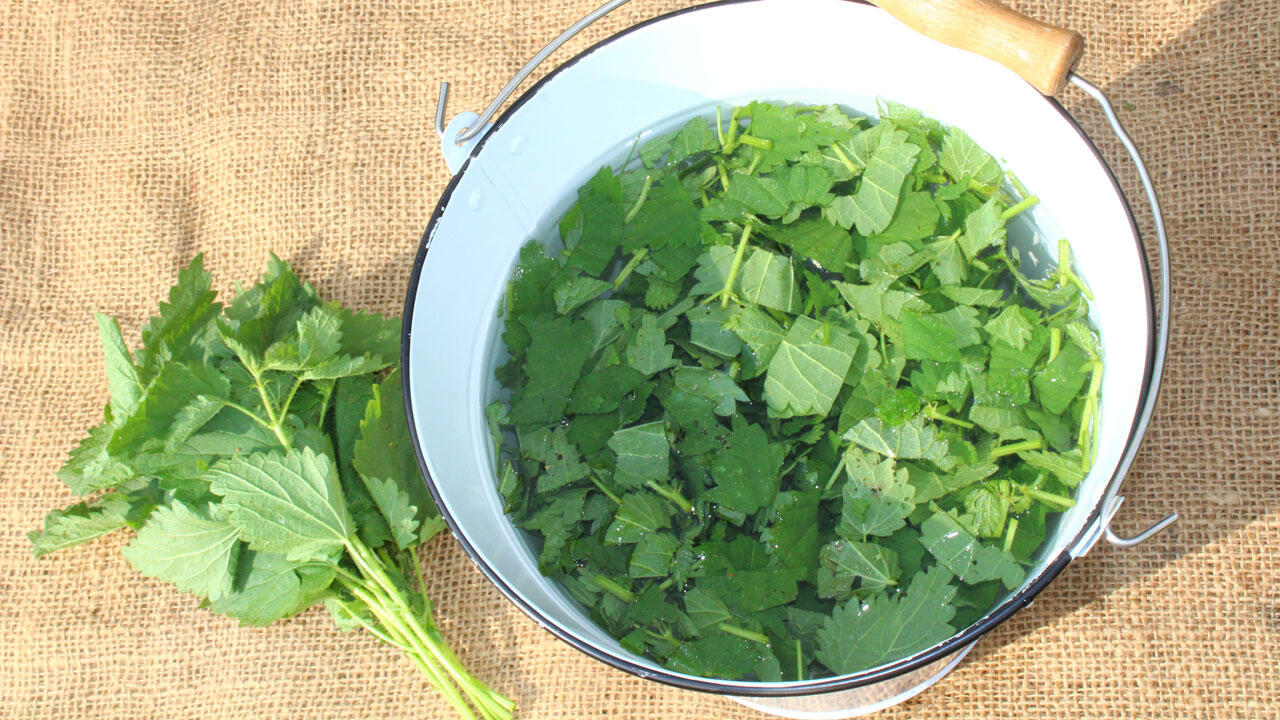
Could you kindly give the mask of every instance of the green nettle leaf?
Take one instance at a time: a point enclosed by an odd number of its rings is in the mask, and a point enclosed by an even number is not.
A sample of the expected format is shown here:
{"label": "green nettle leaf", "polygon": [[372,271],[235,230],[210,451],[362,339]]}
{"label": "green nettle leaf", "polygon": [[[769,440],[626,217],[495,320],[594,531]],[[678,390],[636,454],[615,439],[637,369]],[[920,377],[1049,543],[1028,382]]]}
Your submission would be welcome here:
{"label": "green nettle leaf", "polygon": [[667,159],[668,163],[678,163],[694,155],[711,150],[717,146],[715,132],[704,118],[693,118],[674,134],[670,143],[670,152]]}
{"label": "green nettle leaf", "polygon": [[424,541],[440,530],[443,525],[440,515],[429,495],[422,480],[409,436],[401,388],[399,370],[388,375],[381,383],[374,385],[359,426],[360,432],[352,447],[352,464],[391,531],[398,546],[403,549]]}
{"label": "green nettle leaf", "polygon": [[1021,351],[1031,339],[1039,320],[1036,314],[1026,309],[1015,306],[1008,306],[998,315],[989,320],[984,327],[991,337],[1000,340]]}
{"label": "green nettle leaf", "polygon": [[932,196],[923,190],[904,193],[890,224],[874,236],[873,240],[882,244],[890,244],[896,242],[906,242],[916,247],[924,240],[934,235],[940,217],[940,213]]}
{"label": "green nettle leaf", "polygon": [[1089,377],[1088,364],[1089,358],[1085,351],[1072,342],[1064,345],[1056,357],[1033,376],[1032,383],[1036,398],[1046,411],[1057,414],[1062,414],[1079,395]]}
{"label": "green nettle leaf", "polygon": [[634,578],[666,577],[669,572],[673,556],[680,543],[674,536],[662,534],[653,534],[642,537],[637,543],[630,560],[628,572]]}
{"label": "green nettle leaf", "polygon": [[754,102],[744,109],[743,115],[752,119],[748,128],[749,134],[770,142],[770,148],[759,150],[758,172],[767,172],[780,165],[798,160],[802,156],[829,144],[842,133],[827,121],[793,106],[784,107],[758,102]]}
{"label": "green nettle leaf", "polygon": [[748,423],[739,416],[734,416],[732,431],[726,439],[726,446],[714,455],[710,469],[715,486],[705,494],[708,499],[736,512],[750,514],[767,505],[779,491],[781,463],[785,455],[785,445],[769,443],[763,428]]}
{"label": "green nettle leaf", "polygon": [[1017,453],[1018,457],[1033,467],[1053,474],[1061,482],[1068,487],[1075,488],[1086,476],[1089,469],[1084,462],[1079,448],[1063,453],[1037,452],[1031,451]]}
{"label": "green nettle leaf", "polygon": [[783,256],[753,247],[742,266],[734,291],[738,298],[743,302],[791,313],[799,312],[801,304],[791,261]]}
{"label": "green nettle leaf", "polygon": [[226,398],[207,395],[197,395],[177,412],[169,429],[168,435],[165,439],[165,450],[172,453],[185,444],[192,435],[207,425],[229,403]]}
{"label": "green nettle leaf", "polygon": [[178,589],[216,600],[230,593],[240,547],[240,532],[238,527],[228,521],[226,512],[219,504],[194,509],[174,500],[152,512],[146,523],[122,553],[134,568],[144,575],[176,584]]}
{"label": "green nettle leaf", "polygon": [[704,306],[691,309],[685,314],[690,330],[690,342],[696,346],[723,358],[731,358],[739,354],[742,348],[742,342],[734,332],[724,326],[733,315],[731,310],[717,306],[708,307]]}
{"label": "green nettle leaf", "polygon": [[837,272],[841,271],[852,257],[853,250],[852,237],[848,231],[823,219],[799,220],[790,225],[770,226],[766,231],[771,239],[783,246],[789,247],[794,255],[809,259],[822,268]]}
{"label": "green nettle leaf", "polygon": [[953,601],[957,589],[950,582],[953,575],[940,566],[915,576],[904,595],[893,597],[883,594],[876,595],[868,602],[854,598],[836,608],[817,633],[817,659],[837,674],[854,673],[914,654],[950,637],[956,631],[949,623],[955,612]]}
{"label": "green nettle leaf", "polygon": [[613,259],[621,242],[625,211],[622,185],[608,167],[604,167],[578,192],[583,222],[581,239],[572,247],[567,266],[580,269],[589,275],[599,277]]}
{"label": "green nettle leaf", "polygon": [[671,516],[673,512],[671,505],[651,492],[645,491],[636,491],[625,495],[612,523],[605,532],[605,542],[615,545],[635,543],[670,526]]}
{"label": "green nettle leaf", "polygon": [[713,593],[700,587],[694,587],[684,593],[683,599],[685,611],[698,629],[702,630],[731,619],[732,615],[725,603]]}
{"label": "green nettle leaf", "polygon": [[537,488],[538,492],[549,492],[576,481],[586,479],[591,468],[583,462],[577,448],[570,442],[565,428],[557,427],[553,431],[543,430],[549,437],[548,441],[541,444],[537,449],[529,448],[528,456],[542,463],[544,472],[538,477]]}
{"label": "green nettle leaf", "polygon": [[702,220],[729,220],[740,219],[745,213],[775,219],[785,215],[791,206],[791,197],[786,187],[775,178],[761,177],[744,174],[735,174],[731,177],[728,191],[723,199],[705,209],[701,214]]}
{"label": "green nettle leaf", "polygon": [[683,246],[699,243],[703,226],[693,201],[674,176],[667,176],[654,183],[637,213],[623,228],[622,247],[624,253],[633,253],[642,248],[648,248],[652,251],[671,246]]}
{"label": "green nettle leaf", "polygon": [[140,398],[136,411],[115,430],[106,449],[114,455],[136,452],[147,440],[165,437],[185,408],[199,397],[227,398],[230,393],[230,382],[214,368],[206,365],[189,366],[176,362],[169,362],[161,367],[158,374]]}
{"label": "green nettle leaf", "polygon": [[656,316],[645,314],[642,318],[634,340],[626,349],[627,364],[647,377],[677,364],[673,356],[674,351],[671,345],[667,344],[664,330],[658,325]]}
{"label": "green nettle leaf", "polygon": [[833,216],[842,227],[848,228],[856,226],[857,232],[863,235],[871,235],[885,230],[893,219],[907,175],[911,172],[921,148],[909,143],[884,145],[874,151],[854,195],[837,197],[831,205]]}
{"label": "green nettle leaf", "polygon": [[968,530],[949,514],[940,511],[935,513],[921,524],[921,542],[932,555],[961,581],[971,585],[998,579],[1010,590],[1017,588],[1025,577],[1025,571],[1010,554],[994,547],[984,545]]}
{"label": "green nettle leaf", "polygon": [[676,671],[694,675],[730,679],[740,679],[753,671],[769,652],[767,646],[732,635],[723,633],[682,643],[667,661],[670,668]]}
{"label": "green nettle leaf", "polygon": [[617,455],[614,477],[615,482],[625,488],[633,488],[641,486],[650,480],[665,481],[669,475],[670,444],[662,422],[653,422],[617,430],[608,442],[608,446]]}
{"label": "green nettle leaf", "polygon": [[818,520],[818,510],[821,493],[817,490],[780,493],[775,504],[774,521],[762,535],[762,539],[773,554],[788,568],[808,569],[814,566],[820,543]]}
{"label": "green nettle leaf", "polygon": [[829,412],[842,385],[858,347],[857,342],[843,329],[823,324],[804,316],[798,316],[771,360],[765,382],[764,395],[772,414],[777,417],[790,417],[804,415],[824,416]]}
{"label": "green nettle leaf", "polygon": [[240,620],[243,625],[264,626],[281,619],[290,617],[312,605],[332,583],[336,571],[333,566],[317,565],[300,565],[279,554],[243,550],[239,556],[234,584],[230,593],[208,603],[209,609],[217,613]]}
{"label": "green nettle leaf", "polygon": [[722,416],[736,415],[737,402],[749,402],[750,398],[726,373],[697,367],[683,366],[673,370],[672,377],[676,388],[693,396],[707,399],[715,403],[715,413]]}
{"label": "green nettle leaf", "polygon": [[894,460],[890,458],[877,461],[875,457],[851,446],[846,452],[844,459],[848,479],[843,488],[841,517],[836,534],[849,540],[861,540],[869,536],[887,536],[905,526],[907,518],[916,507],[915,488],[910,486],[906,469],[896,469]]}
{"label": "green nettle leaf", "polygon": [[87,495],[98,490],[115,487],[135,476],[133,470],[118,457],[109,452],[108,446],[113,434],[113,428],[105,423],[89,429],[87,436],[69,454],[69,459],[57,473],[58,478],[77,495]]}
{"label": "green nettle leaf", "polygon": [[876,592],[897,584],[900,570],[896,555],[892,550],[873,543],[837,540],[821,548],[819,559],[818,591],[819,597],[832,597],[845,600],[852,591],[852,583],[857,580],[859,594]]}
{"label": "green nettle leaf", "polygon": [[1006,238],[1006,229],[999,200],[994,196],[975,211],[966,217],[964,223],[964,232],[959,239],[961,247],[969,258],[974,258],[986,248],[1003,246]]}
{"label": "green nettle leaf", "polygon": [[526,364],[528,381],[519,396],[513,400],[510,413],[512,422],[518,424],[549,424],[560,419],[588,356],[591,328],[585,322],[573,322],[566,318],[543,315],[532,319],[526,323],[532,337]]}
{"label": "green nettle leaf", "polygon": [[971,179],[989,188],[997,188],[1004,177],[997,161],[959,128],[948,128],[942,142],[941,151],[938,156],[938,165],[956,181]]}
{"label": "green nettle leaf", "polygon": [[954,466],[955,460],[951,457],[949,445],[945,439],[939,437],[935,427],[919,416],[896,427],[888,427],[877,417],[863,419],[844,435],[843,439],[891,459],[921,459],[931,461],[940,468],[946,470]]}
{"label": "green nettle leaf", "polygon": [[27,537],[33,545],[33,553],[37,558],[50,553],[76,546],[126,527],[131,504],[124,495],[111,491],[92,503],[79,503],[64,509],[52,511],[45,516],[43,529],[29,532]]}
{"label": "green nettle leaf", "polygon": [[598,297],[607,290],[612,288],[612,284],[589,276],[579,275],[556,287],[553,293],[557,312],[562,315],[568,314],[582,305]]}
{"label": "green nettle leaf", "polygon": [[136,410],[144,388],[141,382],[132,357],[124,343],[119,325],[115,319],[99,313],[95,315],[103,348],[113,418],[125,418]]}
{"label": "green nettle leaf", "polygon": [[180,270],[176,284],[168,293],[168,302],[159,303],[159,315],[151,319],[141,332],[142,346],[135,355],[140,385],[148,383],[161,363],[170,358],[184,361],[200,350],[200,344],[193,341],[207,329],[208,325],[221,311],[221,305],[213,301],[217,294],[211,289],[212,275],[203,269],[203,255],[196,255],[186,269]]}
{"label": "green nettle leaf", "polygon": [[931,360],[942,362],[955,362],[961,359],[960,350],[981,343],[981,337],[977,330],[977,311],[968,306],[958,306],[942,313],[923,313],[905,309],[902,314],[902,346],[907,359]]}
{"label": "green nettle leaf", "polygon": [[766,313],[757,308],[748,307],[739,310],[726,325],[740,337],[754,355],[757,367],[766,370],[786,334],[786,330]]}
{"label": "green nettle leaf", "polygon": [[305,449],[257,454],[222,461],[210,467],[206,474],[211,483],[211,492],[223,497],[223,504],[229,511],[229,522],[239,529],[242,537],[255,549],[285,554],[291,561],[327,560],[346,545],[354,529],[344,502],[335,467],[328,456]]}

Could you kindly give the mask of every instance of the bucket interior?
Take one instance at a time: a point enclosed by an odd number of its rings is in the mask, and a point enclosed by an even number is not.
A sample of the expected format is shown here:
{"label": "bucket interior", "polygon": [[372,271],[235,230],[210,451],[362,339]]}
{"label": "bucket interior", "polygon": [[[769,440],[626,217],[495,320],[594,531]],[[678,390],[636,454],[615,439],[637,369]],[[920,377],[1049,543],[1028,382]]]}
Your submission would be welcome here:
{"label": "bucket interior", "polygon": [[[1010,226],[1010,241],[1043,260],[1055,259],[1058,237],[1070,239],[1077,269],[1096,295],[1090,320],[1100,332],[1105,353],[1098,454],[1093,470],[1079,487],[1077,506],[1062,514],[1038,564],[1028,570],[1026,588],[1076,541],[1101,501],[1124,451],[1142,398],[1152,336],[1150,295],[1140,245],[1127,207],[1100,158],[1063,111],[1002,66],[918,36],[875,8],[836,0],[762,0],[704,6],[626,31],[572,61],[522,97],[483,140],[444,196],[426,236],[406,309],[406,388],[415,439],[440,508],[477,563],[507,594],[540,623],[587,652],[634,671],[680,684],[680,675],[622,649],[565,592],[538,572],[536,543],[506,519],[494,472],[494,455],[482,409],[497,393],[493,370],[504,360],[498,308],[521,246],[534,237],[556,245],[554,225],[572,203],[577,189],[604,164],[618,163],[633,144],[670,130],[694,116],[753,100],[840,105],[853,112],[875,118],[877,98],[905,103],[948,125],[960,127],[1020,179],[1041,202]],[[782,684],[799,693],[812,684],[715,681],[715,689],[748,695]],[[766,28],[772,42],[752,44],[753,53],[739,52],[737,38],[759,36]]]}

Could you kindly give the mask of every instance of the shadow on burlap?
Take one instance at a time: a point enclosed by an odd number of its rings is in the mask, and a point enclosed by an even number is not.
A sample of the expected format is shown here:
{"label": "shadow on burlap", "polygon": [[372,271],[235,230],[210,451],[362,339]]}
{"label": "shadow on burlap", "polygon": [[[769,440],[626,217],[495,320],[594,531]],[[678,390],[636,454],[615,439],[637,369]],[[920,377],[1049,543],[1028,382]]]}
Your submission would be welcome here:
{"label": "shadow on burlap", "polygon": [[[181,265],[201,250],[221,289],[259,273],[270,250],[287,259],[325,295],[363,308],[398,313],[419,235],[447,178],[430,122],[439,80],[455,80],[453,111],[478,108],[540,44],[593,6],[593,0],[538,3],[376,2],[154,6],[146,3],[10,4],[0,11],[0,467],[0,633],[0,716],[18,718],[349,718],[450,717],[446,708],[397,654],[360,635],[339,633],[322,612],[264,629],[242,628],[198,609],[194,600],[133,572],[117,553],[124,536],[34,562],[23,538],[47,510],[72,499],[52,476],[67,450],[101,411],[105,390],[91,311],[115,314],[133,338]],[[1105,87],[1146,155],[1165,207],[1174,260],[1173,340],[1162,400],[1141,455],[1126,484],[1121,530],[1136,530],[1173,508],[1184,516],[1178,527],[1128,552],[1102,546],[1067,570],[1033,605],[990,634],[953,675],[883,718],[1276,717],[1280,699],[1280,578],[1275,549],[1280,542],[1280,321],[1278,193],[1280,182],[1280,7],[1274,0],[1052,4],[1028,0],[1017,5],[1038,17],[1081,29],[1090,42],[1080,73]],[[726,700],[662,687],[607,668],[559,643],[508,604],[446,536],[428,546],[429,580],[444,631],[473,670],[519,702],[524,718],[756,717]],[[1063,101],[1103,148],[1150,237],[1139,186],[1095,107],[1077,93]],[[634,3],[573,44],[575,48],[680,2]]]}

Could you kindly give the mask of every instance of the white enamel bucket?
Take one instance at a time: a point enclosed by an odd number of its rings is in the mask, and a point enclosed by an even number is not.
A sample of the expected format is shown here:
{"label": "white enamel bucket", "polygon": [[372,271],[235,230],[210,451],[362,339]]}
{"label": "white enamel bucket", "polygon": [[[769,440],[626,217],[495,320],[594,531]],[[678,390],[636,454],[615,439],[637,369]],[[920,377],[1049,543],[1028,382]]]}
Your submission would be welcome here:
{"label": "white enamel bucket", "polygon": [[[403,354],[406,405],[420,463],[439,508],[462,545],[489,579],[537,623],[581,651],[627,672],[676,686],[728,695],[754,708],[790,717],[835,718],[867,713],[906,700],[945,675],[984,633],[1030,602],[1053,578],[1106,534],[1119,544],[1135,544],[1174,520],[1175,515],[1130,542],[1114,537],[1107,528],[1120,503],[1119,486],[1133,459],[1153,409],[1167,341],[1167,253],[1157,204],[1147,182],[1161,253],[1161,310],[1157,315],[1143,246],[1124,195],[1091,141],[1062,106],[998,63],[927,39],[872,5],[828,0],[745,0],[704,5],[658,18],[618,33],[564,64],[517,99],[491,126],[468,112],[441,129],[445,155],[455,172],[424,234],[405,305]],[[1091,320],[1100,332],[1105,354],[1097,461],[1023,584],[976,624],[915,655],[858,673],[806,681],[769,683],[718,680],[679,674],[626,650],[591,621],[586,611],[538,571],[536,545],[504,516],[483,409],[495,395],[494,369],[504,360],[497,311],[522,244],[546,231],[566,211],[577,188],[603,164],[619,161],[628,147],[714,109],[756,99],[836,104],[874,118],[877,98],[904,103],[967,132],[1041,199],[1010,238],[1047,258],[1056,255],[1056,239],[1066,236],[1072,244],[1075,266],[1096,295]],[[1071,79],[1100,101],[1146,180],[1142,164],[1100,93],[1076,77]],[[744,53],[735,43],[742,37],[769,38]]]}

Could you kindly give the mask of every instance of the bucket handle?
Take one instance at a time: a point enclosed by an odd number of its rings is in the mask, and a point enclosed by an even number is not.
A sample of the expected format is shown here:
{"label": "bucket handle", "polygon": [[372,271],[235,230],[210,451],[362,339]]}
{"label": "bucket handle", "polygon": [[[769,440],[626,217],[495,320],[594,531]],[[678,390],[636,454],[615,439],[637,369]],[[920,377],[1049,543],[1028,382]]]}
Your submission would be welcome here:
{"label": "bucket handle", "polygon": [[[1176,511],[1130,539],[1117,536],[1109,526],[1124,499],[1119,494],[1120,485],[1135,458],[1154,411],[1164,367],[1169,334],[1170,296],[1170,269],[1169,250],[1163,217],[1155,190],[1140,153],[1123,128],[1104,92],[1071,71],[1083,51],[1083,40],[1079,33],[1036,21],[992,0],[869,0],[909,26],[934,40],[983,55],[1010,68],[1045,95],[1057,95],[1069,82],[1097,101],[1135,166],[1149,202],[1156,231],[1159,254],[1160,294],[1157,334],[1149,386],[1129,443],[1101,503],[1103,511],[1093,533],[1087,533],[1071,554],[1082,557],[1104,535],[1115,547],[1134,547],[1178,520]],[[456,172],[475,143],[491,126],[491,119],[531,73],[556,50],[582,30],[629,0],[610,0],[570,26],[534,55],[511,79],[480,114],[466,112],[445,123],[449,84],[442,81],[435,116],[435,124],[449,168]]]}

